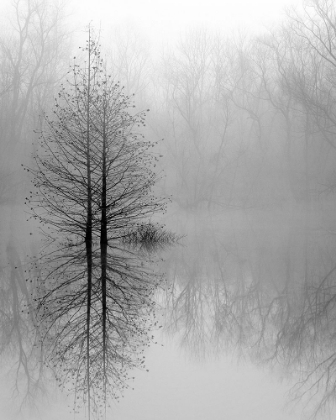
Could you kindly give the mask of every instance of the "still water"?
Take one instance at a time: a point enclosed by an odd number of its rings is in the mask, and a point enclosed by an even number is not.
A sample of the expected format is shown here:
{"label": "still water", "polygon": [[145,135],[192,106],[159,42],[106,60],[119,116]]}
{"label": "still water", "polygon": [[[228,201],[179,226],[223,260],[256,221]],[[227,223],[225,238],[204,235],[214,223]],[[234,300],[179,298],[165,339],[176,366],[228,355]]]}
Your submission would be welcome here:
{"label": "still water", "polygon": [[302,206],[293,205],[277,210],[230,211],[214,213],[181,214],[176,212],[167,221],[169,227],[186,235],[180,245],[165,252],[163,265],[169,287],[157,297],[162,310],[164,330],[148,354],[149,373],[138,374],[134,385],[136,390],[127,392],[124,401],[114,410],[115,418],[122,420],[134,419],[237,419],[297,419],[308,418],[317,411],[321,419],[330,418],[335,391],[336,377],[335,327],[336,279],[336,228],[333,203],[322,203]]}
{"label": "still water", "polygon": [[[159,268],[165,275],[165,283],[157,295],[159,321],[163,328],[154,332],[154,343],[147,353],[146,371],[134,372],[135,379],[119,404],[114,402],[107,418],[121,420],[189,420],[253,419],[294,420],[309,418],[317,408],[321,419],[329,418],[336,387],[336,218],[334,214],[335,203],[326,202],[304,206],[290,205],[286,208],[269,210],[228,210],[210,213],[206,211],[191,213],[172,211],[166,221],[167,227],[185,236],[178,245],[164,251]],[[46,383],[45,395],[50,401],[36,403],[39,410],[29,413],[25,407],[19,414],[16,403],[9,402],[8,378],[3,374],[2,396],[0,402],[7,419],[73,419],[67,408],[68,403],[56,389]],[[82,412],[76,418],[86,418]]]}

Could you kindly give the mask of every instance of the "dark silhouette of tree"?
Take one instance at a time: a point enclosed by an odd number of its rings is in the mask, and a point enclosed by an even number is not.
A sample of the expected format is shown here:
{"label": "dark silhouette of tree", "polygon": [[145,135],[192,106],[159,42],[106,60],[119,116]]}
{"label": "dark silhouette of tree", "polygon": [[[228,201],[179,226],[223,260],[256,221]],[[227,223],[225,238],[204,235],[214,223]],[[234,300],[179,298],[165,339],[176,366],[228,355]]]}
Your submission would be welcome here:
{"label": "dark silhouette of tree", "polygon": [[70,80],[61,89],[55,102],[54,115],[46,118],[46,128],[41,134],[40,150],[36,154],[33,172],[35,191],[29,199],[34,216],[42,223],[46,243],[40,262],[42,269],[35,298],[43,341],[48,350],[48,364],[54,368],[57,379],[65,386],[71,380],[74,392],[82,395],[89,412],[106,408],[108,394],[117,398],[120,390],[126,387],[127,369],[144,364],[141,349],[148,344],[148,331],[151,324],[153,308],[152,294],[158,285],[157,277],[148,264],[148,255],[126,246],[124,239],[129,237],[129,232],[139,226],[156,212],[165,209],[165,202],[155,197],[151,191],[156,181],[153,165],[157,158],[149,149],[155,145],[146,141],[140,130],[145,124],[145,111],[132,115],[133,102],[106,72],[98,45],[92,38],[89,29],[89,38],[83,52],[88,59],[81,66],[75,59]]}

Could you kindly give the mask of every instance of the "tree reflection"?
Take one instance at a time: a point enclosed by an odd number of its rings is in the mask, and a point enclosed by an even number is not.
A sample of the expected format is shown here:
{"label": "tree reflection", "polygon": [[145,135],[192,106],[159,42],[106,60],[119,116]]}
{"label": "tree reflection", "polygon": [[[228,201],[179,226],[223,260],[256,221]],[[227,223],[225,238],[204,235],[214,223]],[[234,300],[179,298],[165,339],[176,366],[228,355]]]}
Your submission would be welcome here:
{"label": "tree reflection", "polygon": [[336,238],[323,227],[313,211],[306,210],[295,216],[282,216],[275,214],[267,220],[268,215],[261,213],[255,216],[240,215],[235,218],[230,226],[220,228],[226,221],[213,218],[213,223],[204,224],[197,222],[198,229],[186,239],[187,245],[184,249],[174,249],[167,261],[166,271],[171,284],[171,290],[165,294],[165,304],[168,310],[166,324],[169,332],[178,334],[182,345],[188,347],[199,357],[205,357],[209,353],[233,350],[255,362],[275,366],[279,365],[296,378],[297,383],[293,390],[293,397],[318,402],[314,409],[315,416],[335,400],[336,382],[335,322],[336,312],[336,265],[335,260]]}
{"label": "tree reflection", "polygon": [[11,375],[8,386],[13,396],[19,397],[21,407],[26,404],[34,405],[37,397],[45,393],[45,370],[42,362],[43,356],[41,349],[38,345],[39,331],[35,328],[36,324],[32,309],[31,288],[32,284],[27,279],[27,260],[22,259],[23,249],[14,239],[15,235],[11,232],[11,237],[5,243],[5,250],[1,263],[0,324],[0,353],[5,363],[2,368]]}

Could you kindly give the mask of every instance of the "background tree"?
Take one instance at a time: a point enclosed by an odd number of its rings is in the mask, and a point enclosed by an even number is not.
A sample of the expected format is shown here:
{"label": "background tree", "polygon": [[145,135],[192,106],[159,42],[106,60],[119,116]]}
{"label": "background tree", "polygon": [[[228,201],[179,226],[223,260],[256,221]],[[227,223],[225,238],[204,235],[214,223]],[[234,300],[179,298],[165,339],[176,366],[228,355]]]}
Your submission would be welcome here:
{"label": "background tree", "polygon": [[0,328],[2,332],[1,357],[5,360],[4,369],[12,366],[13,379],[12,383],[13,395],[17,396],[19,401],[33,403],[37,395],[45,391],[43,382],[44,372],[40,364],[42,356],[39,347],[35,345],[38,338],[38,332],[34,327],[34,318],[31,310],[31,294],[36,282],[27,282],[28,256],[34,253],[34,237],[30,235],[32,226],[26,223],[26,216],[22,207],[22,203],[28,182],[23,176],[21,164],[29,162],[34,140],[33,130],[39,123],[38,113],[49,106],[48,102],[56,82],[62,75],[62,68],[64,64],[64,57],[70,38],[65,43],[65,35],[67,31],[63,14],[59,5],[52,1],[18,0],[12,2],[7,14],[1,15],[0,44],[0,124],[1,128],[0,139],[0,195],[1,229],[0,257],[1,277],[0,283],[2,299]]}
{"label": "background tree", "polygon": [[108,41],[106,47],[107,55],[111,73],[116,81],[117,79],[125,89],[125,93],[129,96],[136,95],[137,99],[137,107],[142,106],[148,102],[149,88],[150,80],[154,72],[153,63],[150,56],[150,44],[148,39],[133,25],[130,24],[115,28],[109,32]]}

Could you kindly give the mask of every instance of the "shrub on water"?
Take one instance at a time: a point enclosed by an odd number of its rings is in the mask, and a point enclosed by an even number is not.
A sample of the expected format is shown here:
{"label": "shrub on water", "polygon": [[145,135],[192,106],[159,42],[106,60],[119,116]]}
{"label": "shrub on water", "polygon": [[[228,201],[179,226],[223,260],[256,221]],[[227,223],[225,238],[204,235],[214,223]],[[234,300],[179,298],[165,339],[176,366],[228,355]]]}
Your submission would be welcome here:
{"label": "shrub on water", "polygon": [[181,237],[170,231],[166,230],[164,226],[150,222],[140,224],[137,228],[133,229],[126,233],[123,239],[125,243],[135,245],[139,245],[145,247],[154,247],[173,244],[177,242]]}

